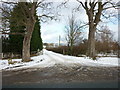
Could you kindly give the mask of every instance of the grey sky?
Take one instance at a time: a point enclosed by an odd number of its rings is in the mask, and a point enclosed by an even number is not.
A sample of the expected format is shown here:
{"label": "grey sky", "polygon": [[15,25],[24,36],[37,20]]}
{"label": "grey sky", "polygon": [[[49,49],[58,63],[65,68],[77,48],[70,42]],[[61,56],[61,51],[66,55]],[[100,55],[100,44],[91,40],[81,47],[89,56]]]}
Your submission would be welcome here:
{"label": "grey sky", "polygon": [[[63,16],[59,17],[60,21],[59,22],[57,21],[50,21],[47,23],[41,23],[41,33],[43,41],[43,42],[58,43],[58,39],[59,35],[62,37],[61,42],[64,42],[65,44],[65,34],[64,29],[65,31],[65,25],[67,24],[67,20],[68,16],[70,16],[72,11],[71,10],[79,5],[76,1],[75,3],[76,0],[68,0],[71,2],[67,4],[67,7],[69,8],[61,8],[61,10],[59,10],[59,13]],[[109,22],[106,24],[110,29],[111,30],[112,30],[114,34],[114,38],[117,39],[118,39],[118,21],[114,21],[114,19],[111,20],[116,24],[112,24],[114,23]],[[79,21],[83,21],[88,22],[88,19],[86,14],[84,10],[82,9],[81,8],[79,12],[76,12],[76,17],[78,20]],[[67,1],[65,0],[46,0],[49,1],[56,2],[56,4],[61,3],[61,1]],[[88,32],[88,30],[86,29],[84,30],[82,31],[84,31],[83,34],[84,37],[87,38]],[[4,1],[8,1],[6,2],[12,1],[16,1],[14,0],[1,0]],[[40,8],[39,10],[38,8],[38,14],[42,13],[41,12]],[[120,0],[115,0],[113,1],[117,2]],[[84,2],[86,0],[80,0]],[[105,1],[109,1],[107,0],[102,0]],[[113,11],[112,9],[109,11]],[[56,10],[56,8],[53,9]],[[54,6],[56,6],[55,4]],[[54,10],[53,12],[55,12]]]}
{"label": "grey sky", "polygon": [[[41,26],[42,26],[41,29],[41,33],[44,44],[45,42],[50,43],[58,43],[59,37],[59,35],[62,37],[61,42],[65,43],[65,34],[64,29],[65,31],[65,26],[67,23],[67,19],[69,15],[70,17],[72,10],[72,8],[75,8],[78,4],[79,3],[71,2],[68,4],[68,8],[62,8],[60,12],[59,13],[63,15],[59,18],[62,19],[58,22],[59,21],[50,21],[47,23],[42,23]],[[114,37],[117,41],[118,37],[118,23],[117,19],[113,19],[115,18],[111,19],[114,23],[110,22],[110,21],[107,23],[105,23],[114,34]],[[84,10],[82,8],[78,13],[77,11],[75,15],[78,20],[79,22],[79,20],[81,21],[88,22],[88,19],[86,14]],[[86,29],[84,30],[82,31],[84,31],[83,34],[84,37],[87,38],[88,32],[88,30]],[[113,10],[112,8],[111,10]]]}

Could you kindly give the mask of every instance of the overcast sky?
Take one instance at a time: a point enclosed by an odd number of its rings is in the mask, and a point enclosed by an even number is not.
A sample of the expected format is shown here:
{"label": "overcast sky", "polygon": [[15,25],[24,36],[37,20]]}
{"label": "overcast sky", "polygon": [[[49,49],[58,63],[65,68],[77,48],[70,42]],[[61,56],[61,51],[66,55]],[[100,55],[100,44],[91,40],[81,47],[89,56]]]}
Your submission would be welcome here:
{"label": "overcast sky", "polygon": [[[70,16],[72,11],[72,7],[73,8],[77,6],[78,4],[79,3],[72,2],[68,4],[68,8],[63,8],[58,12],[63,16],[59,17],[60,21],[50,21],[46,23],[41,23],[41,35],[44,43],[58,43],[59,38],[59,34],[61,37],[61,42],[64,43],[65,43],[65,27],[67,23],[68,19],[67,20],[68,16]],[[113,38],[117,40],[118,38],[118,20],[113,18],[112,20],[111,18],[112,22],[109,21],[108,23],[103,23],[106,24],[109,28],[109,29],[113,31],[114,35],[114,36]],[[82,8],[78,13],[77,11],[75,15],[79,22],[80,21],[88,22],[88,19],[86,14],[84,10]],[[86,30],[83,30],[83,34],[84,38],[87,38],[88,33],[88,29],[84,29]]]}

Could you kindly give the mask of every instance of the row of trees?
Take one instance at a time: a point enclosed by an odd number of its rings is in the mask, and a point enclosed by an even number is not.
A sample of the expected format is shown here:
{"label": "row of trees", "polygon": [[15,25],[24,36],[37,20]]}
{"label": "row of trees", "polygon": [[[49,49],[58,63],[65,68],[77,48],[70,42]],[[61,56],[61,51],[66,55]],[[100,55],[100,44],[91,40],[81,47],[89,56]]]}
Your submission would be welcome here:
{"label": "row of trees", "polygon": [[[23,20],[25,20],[25,16],[23,14],[20,3],[19,3],[15,5],[14,6],[12,10],[13,11],[8,12],[11,13],[5,18],[8,18],[9,24],[8,28],[9,28],[10,31],[8,32],[10,33],[9,36],[5,37],[3,34],[2,40],[3,38],[3,42],[2,45],[3,43],[2,47],[3,45],[2,51],[3,49],[3,53],[9,52],[22,54],[23,45],[24,35],[25,31],[26,33],[26,27],[24,23],[23,25]],[[32,35],[32,37],[30,43],[30,52],[34,52],[33,51],[37,52],[38,49],[41,50],[43,49],[42,38],[41,39],[40,26],[40,20],[38,18],[37,13],[35,13],[36,19],[36,21]],[[32,5],[28,4],[28,8],[29,7]]]}
{"label": "row of trees", "polygon": [[[96,41],[95,46],[96,44],[96,54],[97,58],[99,56],[108,56],[113,55],[117,56],[118,54],[118,43],[116,42],[112,42],[108,44],[106,42],[104,43],[105,42]],[[83,39],[83,42],[77,45],[73,46],[73,48],[72,55],[75,56],[86,56],[87,49],[87,45],[88,41],[86,38],[84,41]],[[53,51],[57,53],[60,53],[66,55],[71,55],[71,52],[69,52],[69,47],[67,46],[59,46],[61,47],[53,48],[47,48],[48,50]]]}
{"label": "row of trees", "polygon": [[[101,1],[103,0],[98,1],[92,0],[94,1],[90,0],[91,1],[87,0],[84,2],[79,1],[81,0],[75,0],[81,5],[85,11],[87,16],[88,16],[88,22],[89,23],[85,24],[89,26],[88,28],[89,30],[88,39],[87,48],[86,55],[92,58],[95,58],[96,56],[96,33],[98,32],[98,26],[101,21],[102,23],[102,19],[105,18],[104,20],[107,19],[107,20],[111,18],[112,17],[114,17],[118,14],[113,13],[109,13],[106,11],[111,9],[111,8],[115,10],[116,9],[117,9],[119,5],[115,5],[117,4],[111,1],[113,0],[109,0],[105,2]],[[66,39],[67,41],[70,53],[71,56],[73,52],[72,49],[73,51],[73,46],[75,45],[76,41],[79,42],[80,42],[81,38],[80,39],[81,31],[84,25],[82,26],[79,24],[78,26],[78,22],[79,22],[81,21],[76,22],[74,16],[73,18],[73,14],[72,16],[69,20],[69,24],[67,30],[66,28],[67,33],[66,31],[67,36],[66,34],[67,39]],[[106,43],[108,47],[108,42],[110,44],[109,42],[112,42],[112,39],[110,39],[109,36],[111,34],[110,30],[105,30],[108,28],[101,27],[104,29],[100,30],[99,30],[103,35],[100,37],[99,38],[105,39],[104,45],[106,45]],[[79,9],[79,8],[80,7],[76,8]],[[104,35],[106,34],[107,36]],[[109,38],[109,40],[107,39]],[[77,41],[78,40],[80,41]]]}
{"label": "row of trees", "polygon": [[[83,2],[79,0],[75,0],[78,4],[79,2],[79,6],[78,6],[77,10],[79,10],[78,8],[83,8],[85,10],[86,14],[88,17],[88,23],[89,29],[88,40],[87,51],[87,55],[92,58],[94,58],[96,56],[95,53],[96,49],[95,51],[95,35],[97,28],[98,25],[101,20],[102,22],[102,16],[106,17],[107,18],[108,18],[113,15],[110,15],[106,16],[104,12],[109,9],[113,8],[117,9],[116,8],[118,5],[111,0],[104,1],[104,2],[101,0],[95,1],[97,0],[85,0],[85,2]],[[47,10],[52,10],[49,5],[52,4],[44,1],[46,0],[33,0],[33,2],[21,2],[23,0],[19,0],[20,2],[18,3],[13,3],[12,4],[19,4],[22,17],[23,17],[25,18],[21,18],[18,22],[17,20],[17,24],[23,24],[25,27],[24,37],[23,42],[22,57],[23,61],[29,61],[30,59],[30,43],[33,31],[34,31],[34,27],[36,22],[37,17],[36,15],[36,11],[38,7],[43,8],[44,8],[43,11],[44,9],[47,12],[49,11],[46,10],[49,6],[49,9]],[[47,14],[44,14],[40,17],[44,16],[48,17],[48,12]],[[66,1],[64,1],[66,2],[61,4],[67,4],[65,3],[70,1],[68,0]],[[2,9],[0,10],[4,11],[6,10]],[[10,4],[12,3],[10,2],[9,4]],[[53,15],[52,13],[51,15]],[[71,44],[72,46],[72,43]],[[71,49],[72,51],[72,48]]]}
{"label": "row of trees", "polygon": [[[95,47],[96,53],[96,57],[98,54],[109,55],[107,54],[112,54],[117,55],[118,53],[119,45],[117,41],[113,39],[113,34],[111,30],[106,26],[100,26],[102,27],[100,31],[96,33],[95,43],[96,49]],[[69,49],[71,49],[71,45],[58,47],[54,48],[47,48],[47,49],[58,53],[70,55],[77,56],[82,55],[86,55],[88,43],[88,40],[86,39],[82,39],[80,36],[81,36],[80,34],[78,38],[77,36],[77,39],[74,40],[78,40],[78,39],[80,40],[74,43],[73,43],[72,47],[72,51]],[[76,35],[75,34],[72,38],[72,39],[76,37]],[[69,36],[67,33],[67,37]],[[71,29],[68,30],[71,31]],[[78,30],[81,31],[81,29]],[[76,33],[75,31],[74,33]],[[69,39],[71,39],[70,37]],[[81,38],[81,41],[80,39]]]}
{"label": "row of trees", "polygon": [[[3,36],[2,39],[2,52],[5,53],[11,52],[14,53],[22,54],[22,48],[24,36],[22,35],[8,35],[10,36],[5,37],[7,36]],[[31,45],[30,50],[32,52],[36,52],[39,50],[37,49],[42,50],[43,48],[43,44],[40,31],[40,23],[38,19],[37,22],[36,22],[34,30],[32,36],[31,41],[30,45],[31,43],[30,47]],[[13,28],[9,30],[11,31],[9,32],[16,33],[20,33],[24,32],[24,28],[26,27],[22,26],[14,26],[10,28]],[[10,24],[11,26],[13,25],[11,24]]]}
{"label": "row of trees", "polygon": [[[82,51],[84,51],[84,54],[87,54],[88,52],[87,52],[87,49],[84,49],[84,48],[87,48],[86,45],[89,45],[89,42],[88,42],[89,40],[88,41],[84,40],[82,41],[83,38],[83,33],[84,33],[83,30],[88,29],[86,28],[87,24],[84,25],[81,25],[82,23],[80,20],[78,21],[78,20],[77,21],[74,12],[72,12],[72,16],[71,17],[70,16],[68,17],[68,23],[66,24],[66,28],[65,28],[65,37],[67,42],[67,48],[64,49],[67,51],[67,54],[69,54],[69,55],[76,55],[76,54],[79,54],[82,53]],[[114,38],[113,38],[113,32],[109,29],[108,26],[103,24],[103,25],[101,24],[101,25],[99,25],[99,30],[96,30],[96,32],[95,32],[95,38],[94,39],[95,39],[95,42],[94,42],[96,47],[95,47],[95,52],[94,53],[97,54],[98,51],[99,53],[103,51],[103,53],[106,53],[109,52],[109,53],[112,52],[110,50],[113,50],[115,47],[116,46],[116,48],[118,48],[118,44],[117,45],[114,44],[117,42],[114,40]],[[79,48],[79,53],[78,52],[76,52],[76,54],[75,54],[75,51],[78,51],[78,50],[76,49],[77,47]],[[83,47],[84,50],[81,51],[81,47]],[[83,44],[83,43],[81,43],[82,42],[86,41],[87,43],[85,43]],[[84,45],[85,47],[83,47],[82,45]],[[78,44],[81,43],[80,45]],[[68,50],[66,50],[66,49],[68,49]],[[85,53],[86,51],[87,53]],[[95,57],[97,56],[95,55]],[[114,47],[114,48],[111,47]],[[80,47],[80,46],[82,46]],[[98,47],[98,46],[100,46]],[[115,49],[115,50],[117,50]],[[61,47],[60,47],[61,48]]]}

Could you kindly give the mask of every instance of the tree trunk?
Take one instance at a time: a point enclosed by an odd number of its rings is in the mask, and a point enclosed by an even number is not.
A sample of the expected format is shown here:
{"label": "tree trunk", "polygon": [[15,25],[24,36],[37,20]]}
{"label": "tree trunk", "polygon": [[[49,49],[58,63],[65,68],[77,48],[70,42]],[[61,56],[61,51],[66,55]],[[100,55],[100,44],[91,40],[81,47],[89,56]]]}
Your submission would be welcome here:
{"label": "tree trunk", "polygon": [[73,46],[70,46],[70,54],[72,57],[73,53]]}
{"label": "tree trunk", "polygon": [[92,25],[90,25],[89,30],[88,43],[88,50],[87,55],[92,58],[95,58],[96,54],[95,56],[95,34],[96,28]]}
{"label": "tree trunk", "polygon": [[71,43],[70,50],[70,54],[72,57],[73,53],[73,43]]}
{"label": "tree trunk", "polygon": [[29,21],[27,27],[26,26],[26,31],[27,31],[24,37],[23,44],[22,56],[22,60],[23,62],[27,62],[31,60],[30,57],[30,43],[32,35],[34,29],[34,25],[35,23],[36,22],[32,21],[33,22]]}

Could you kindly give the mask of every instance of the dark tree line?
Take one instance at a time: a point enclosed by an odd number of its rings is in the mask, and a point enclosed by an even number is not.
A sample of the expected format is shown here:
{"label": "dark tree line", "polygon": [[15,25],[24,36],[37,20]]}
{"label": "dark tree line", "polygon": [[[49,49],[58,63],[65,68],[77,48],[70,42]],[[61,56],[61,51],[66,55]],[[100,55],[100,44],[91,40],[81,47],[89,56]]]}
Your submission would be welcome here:
{"label": "dark tree line", "polygon": [[[41,12],[42,11],[39,17],[40,17],[40,19],[43,17],[51,18],[54,16],[49,16],[49,13],[50,15],[49,10],[46,15],[46,13],[42,13],[44,10],[47,11],[49,6],[49,9],[51,4],[50,2],[46,2],[45,0],[35,0],[32,2],[33,1],[27,2],[27,0],[23,2],[22,0],[19,0],[19,2],[5,2],[3,1],[4,4],[9,4],[6,6],[10,6],[9,7],[13,5],[14,7],[14,5],[18,5],[19,7],[19,11],[18,11],[22,18],[21,17],[18,21],[16,18],[16,23],[17,25],[21,25],[25,26],[24,33],[19,32],[21,33],[16,32],[18,33],[14,33],[6,32],[7,30],[2,29],[2,34],[6,34],[17,35],[24,35],[23,43],[22,48],[22,61],[25,62],[29,61],[31,60],[30,56],[30,52],[31,40],[35,26],[38,16],[37,18],[36,12],[38,7],[41,8]],[[6,9],[2,7],[0,7],[0,11],[1,9],[3,14],[5,12],[7,13],[5,14],[12,15],[5,10],[8,10],[8,8]],[[5,19],[8,20],[9,23],[9,19]],[[12,20],[14,20],[13,18]]]}
{"label": "dark tree line", "polygon": [[[25,25],[24,25],[22,20],[25,20],[25,17],[21,14],[23,14],[20,8],[20,7],[19,3],[18,5],[15,5],[13,9],[10,13],[11,14],[9,18],[8,16],[9,20],[9,23],[10,33],[21,33],[21,34],[20,36],[19,34],[17,35],[11,35],[11,34],[7,37],[3,37],[3,53],[8,52],[10,52],[22,54],[23,43],[24,35],[22,35],[23,34],[25,33]],[[32,32],[32,37],[30,45],[31,46],[30,49],[31,53],[33,51],[42,50],[43,47],[42,42],[40,30],[40,22],[36,14],[37,19],[36,17],[36,21],[33,33]]]}
{"label": "dark tree line", "polygon": [[[105,42],[97,41],[97,39],[95,44],[96,46],[95,50],[96,48],[96,57],[100,56],[98,55],[100,54],[105,56],[106,55],[112,55],[110,54],[115,55],[117,56],[118,54],[118,50],[119,46],[117,42],[115,41],[109,43]],[[86,56],[87,49],[88,41],[89,40],[85,39],[82,41],[83,42],[79,44],[74,46],[73,47],[72,55],[75,56]],[[61,46],[59,47],[51,48],[47,48],[47,50],[53,51],[57,53],[68,55],[71,55],[69,51],[69,47],[67,46]]]}

